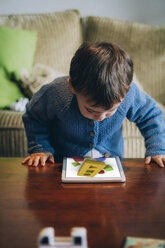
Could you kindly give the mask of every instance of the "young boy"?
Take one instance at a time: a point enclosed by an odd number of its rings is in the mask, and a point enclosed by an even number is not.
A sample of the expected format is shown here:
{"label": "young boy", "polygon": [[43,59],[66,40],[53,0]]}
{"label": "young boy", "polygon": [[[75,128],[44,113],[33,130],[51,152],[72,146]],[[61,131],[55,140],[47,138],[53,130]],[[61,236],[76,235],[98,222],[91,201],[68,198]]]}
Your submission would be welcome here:
{"label": "young boy", "polygon": [[27,106],[27,110],[23,117],[26,132],[28,140],[28,151],[31,155],[24,159],[23,163],[27,162],[29,166],[36,166],[40,163],[44,166],[46,161],[54,162],[54,157],[83,157],[92,153],[94,157],[105,156],[116,156],[123,157],[123,147],[122,124],[126,117],[131,121],[135,122],[145,139],[146,153],[145,163],[149,164],[152,158],[160,167],[164,167],[165,159],[165,128],[162,111],[156,105],[154,100],[146,94],[139,90],[137,86],[132,82],[133,72],[133,63],[129,56],[120,47],[115,44],[104,42],[99,43],[86,43],[82,44],[75,54],[71,62],[70,71],[70,77],[61,77],[42,87],[34,96]]}

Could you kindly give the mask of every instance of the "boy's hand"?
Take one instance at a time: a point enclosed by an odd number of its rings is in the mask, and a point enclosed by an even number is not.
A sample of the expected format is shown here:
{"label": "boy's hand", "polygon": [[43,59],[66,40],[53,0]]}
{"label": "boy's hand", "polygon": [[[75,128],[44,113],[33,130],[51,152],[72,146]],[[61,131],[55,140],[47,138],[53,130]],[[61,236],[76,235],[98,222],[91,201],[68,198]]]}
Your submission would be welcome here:
{"label": "boy's hand", "polygon": [[42,152],[44,153],[34,153],[24,159],[22,162],[24,165],[28,160],[28,166],[38,166],[40,161],[41,166],[45,166],[45,162],[49,159],[50,162],[53,163],[54,163],[54,158],[52,154],[53,153],[47,152],[48,153],[44,152],[46,153]]}
{"label": "boy's hand", "polygon": [[165,161],[165,155],[157,155],[155,156],[154,156],[150,157],[152,156],[146,157],[145,162],[145,164],[150,164],[151,160],[155,161],[160,167],[164,167]]}

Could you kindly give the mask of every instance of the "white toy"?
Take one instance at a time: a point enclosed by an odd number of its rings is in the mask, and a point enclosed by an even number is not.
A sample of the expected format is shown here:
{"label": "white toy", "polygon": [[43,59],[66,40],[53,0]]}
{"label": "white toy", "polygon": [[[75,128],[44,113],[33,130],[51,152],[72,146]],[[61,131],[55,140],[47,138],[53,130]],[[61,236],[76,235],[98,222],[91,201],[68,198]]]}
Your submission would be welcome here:
{"label": "white toy", "polygon": [[42,229],[39,235],[38,242],[38,248],[79,248],[88,248],[87,243],[87,232],[86,228],[82,227],[75,227],[71,229],[71,236],[69,237],[55,237],[55,231],[52,227],[49,227]]}

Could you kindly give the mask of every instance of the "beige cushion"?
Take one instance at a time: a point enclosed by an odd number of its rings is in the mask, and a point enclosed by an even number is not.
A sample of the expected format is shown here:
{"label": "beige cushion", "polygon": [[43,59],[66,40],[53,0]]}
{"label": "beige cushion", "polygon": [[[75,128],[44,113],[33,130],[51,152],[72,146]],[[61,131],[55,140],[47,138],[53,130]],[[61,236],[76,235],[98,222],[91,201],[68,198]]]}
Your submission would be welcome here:
{"label": "beige cushion", "polygon": [[85,17],[85,40],[94,42],[95,41],[110,41],[119,44],[122,48],[126,50],[133,60],[136,74],[144,89],[148,93],[158,101],[165,105],[165,28],[146,25],[124,21],[116,20],[107,18],[95,17]]}
{"label": "beige cushion", "polygon": [[58,72],[51,68],[51,67],[38,63],[36,64],[35,64],[30,75],[28,73],[26,69],[23,69],[21,72],[20,77],[21,79],[20,84],[22,89],[24,93],[28,98],[32,98],[32,97],[42,86],[51,82],[56,78],[63,76],[64,76],[63,73]]}
{"label": "beige cushion", "polygon": [[[145,93],[147,93],[144,89],[144,88],[142,84],[143,83],[140,83],[135,73],[134,72],[133,81],[139,88],[139,89]],[[158,101],[157,102],[157,106],[163,111],[164,115],[164,120],[165,118],[165,106],[161,103]]]}
{"label": "beige cushion", "polygon": [[68,74],[69,69],[70,61],[73,55],[79,46],[82,42],[82,29],[80,19],[80,13],[76,10],[67,10],[69,11],[51,13],[43,14],[35,14],[13,15],[6,15],[0,16],[0,25],[5,26],[22,29],[33,30],[38,31],[38,39],[36,52],[34,60],[34,63],[40,63],[51,67],[57,71]]}

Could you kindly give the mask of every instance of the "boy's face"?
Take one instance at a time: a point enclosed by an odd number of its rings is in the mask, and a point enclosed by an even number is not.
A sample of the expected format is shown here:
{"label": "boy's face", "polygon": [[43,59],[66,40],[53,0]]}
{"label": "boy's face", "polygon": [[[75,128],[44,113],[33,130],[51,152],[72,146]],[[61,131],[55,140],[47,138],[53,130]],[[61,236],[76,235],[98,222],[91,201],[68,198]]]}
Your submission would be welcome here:
{"label": "boy's face", "polygon": [[121,102],[118,103],[113,105],[114,106],[110,109],[106,110],[102,107],[93,107],[92,101],[91,103],[89,100],[90,99],[82,95],[78,94],[76,94],[78,104],[79,108],[80,111],[83,116],[89,119],[95,120],[97,121],[101,121],[113,115],[117,110],[117,109]]}

